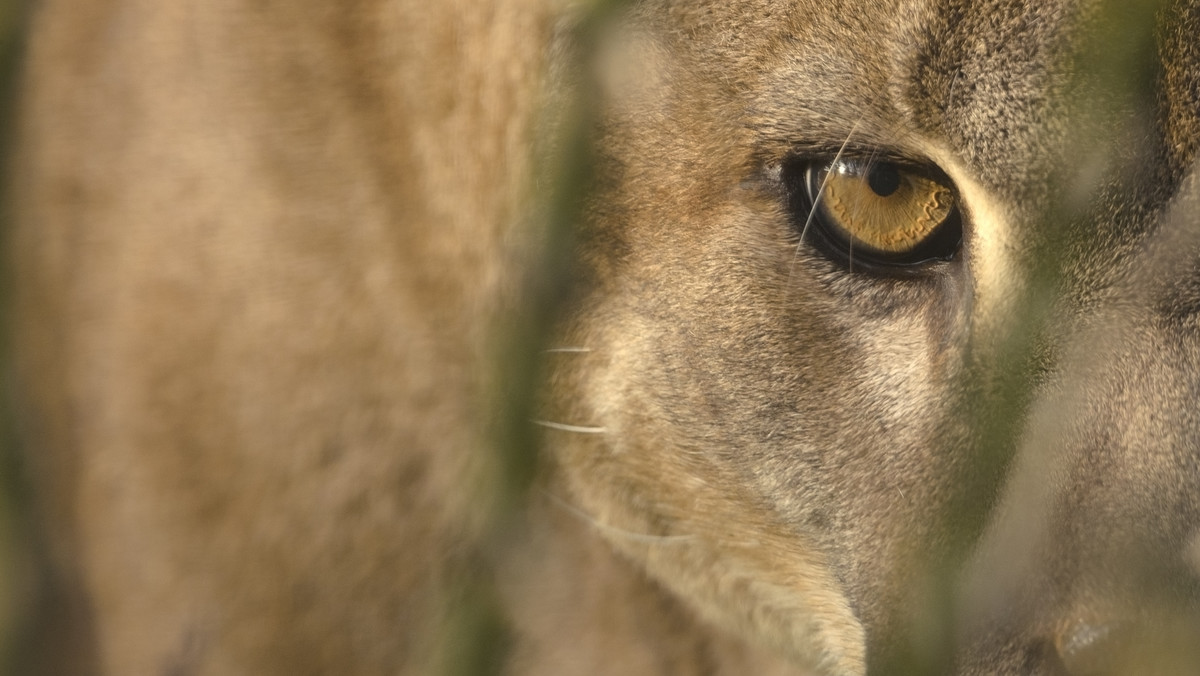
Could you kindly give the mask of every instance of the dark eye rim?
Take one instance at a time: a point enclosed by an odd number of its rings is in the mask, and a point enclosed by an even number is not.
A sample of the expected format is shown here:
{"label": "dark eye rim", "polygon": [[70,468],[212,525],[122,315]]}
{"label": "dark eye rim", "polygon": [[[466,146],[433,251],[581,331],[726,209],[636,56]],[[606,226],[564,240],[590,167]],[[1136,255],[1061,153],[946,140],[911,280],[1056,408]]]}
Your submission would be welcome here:
{"label": "dark eye rim", "polygon": [[816,178],[819,171],[831,165],[835,159],[796,156],[785,159],[781,168],[781,177],[786,194],[789,220],[794,236],[798,239],[803,235],[804,241],[825,257],[853,273],[864,273],[885,276],[913,276],[928,272],[938,264],[956,260],[962,248],[963,227],[958,194],[952,181],[934,166],[894,160],[841,157],[843,161],[888,162],[903,170],[924,176],[950,187],[955,196],[956,203],[947,219],[913,249],[895,254],[882,253],[864,246],[856,247],[839,233],[839,229],[826,222],[821,209],[816,208],[806,232],[805,226],[816,205],[815,197],[820,187]]}

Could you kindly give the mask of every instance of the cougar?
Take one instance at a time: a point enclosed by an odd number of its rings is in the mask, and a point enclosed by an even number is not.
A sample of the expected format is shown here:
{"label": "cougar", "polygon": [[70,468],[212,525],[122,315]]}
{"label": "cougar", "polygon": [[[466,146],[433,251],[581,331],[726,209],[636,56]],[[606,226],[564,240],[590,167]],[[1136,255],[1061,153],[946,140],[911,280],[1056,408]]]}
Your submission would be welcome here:
{"label": "cougar", "polygon": [[646,0],[595,7],[549,0],[331,2],[43,0],[31,12],[12,186],[13,388],[42,572],[19,673],[146,675],[505,673],[527,675],[1200,674],[1200,19],[1200,5],[1058,0]]}

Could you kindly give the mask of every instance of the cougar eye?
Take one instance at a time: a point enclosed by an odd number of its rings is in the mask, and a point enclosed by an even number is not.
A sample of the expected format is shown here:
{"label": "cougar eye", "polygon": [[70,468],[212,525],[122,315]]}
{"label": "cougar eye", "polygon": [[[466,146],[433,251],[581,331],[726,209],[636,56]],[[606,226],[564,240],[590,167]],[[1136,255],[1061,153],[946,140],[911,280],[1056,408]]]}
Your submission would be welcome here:
{"label": "cougar eye", "polygon": [[783,173],[793,225],[799,234],[827,256],[853,270],[858,267],[881,272],[903,272],[934,261],[952,259],[960,249],[962,230],[956,195],[948,180],[933,171],[891,162],[849,158],[821,164],[796,159],[784,164]]}

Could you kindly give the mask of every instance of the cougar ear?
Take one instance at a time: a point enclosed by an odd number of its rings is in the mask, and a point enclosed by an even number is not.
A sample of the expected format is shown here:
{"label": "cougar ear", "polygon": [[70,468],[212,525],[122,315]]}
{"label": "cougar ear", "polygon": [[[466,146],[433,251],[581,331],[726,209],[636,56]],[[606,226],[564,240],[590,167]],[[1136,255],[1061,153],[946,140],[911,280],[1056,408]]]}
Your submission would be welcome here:
{"label": "cougar ear", "polygon": [[616,544],[645,564],[649,573],[696,607],[702,615],[813,670],[817,675],[858,676],[866,674],[865,633],[830,570],[813,545],[773,525],[748,517],[746,510],[723,510],[720,496],[713,500],[701,497],[691,508],[706,515],[709,523],[691,525],[697,533],[729,532],[754,534],[750,542],[719,542],[702,535],[669,545],[623,540]]}
{"label": "cougar ear", "polygon": [[[655,414],[643,416],[658,405],[628,387],[646,356],[631,354],[630,331],[613,328],[620,321],[592,329],[587,340],[577,336],[563,344],[589,346],[592,355],[609,354],[611,372],[599,376],[582,366],[583,359],[561,359],[555,380],[556,400],[568,402],[549,411],[556,424],[545,425],[546,447],[553,449],[554,489],[571,500],[570,509],[583,513],[603,538],[708,622],[823,676],[860,676],[866,673],[866,632],[815,536],[795,524],[783,522],[748,492],[735,471],[703,454],[663,450],[689,448],[679,431]],[[620,430],[637,429],[637,435],[621,435]]]}
{"label": "cougar ear", "polygon": [[[694,603],[703,615],[761,643],[822,675],[837,676],[860,676],[866,674],[864,629],[850,611],[845,597],[836,592],[835,581],[821,568],[800,562],[791,570],[756,568],[758,556],[742,559],[726,550],[716,552],[700,549],[687,556],[661,562],[651,562],[648,567],[657,578],[667,580],[672,590]],[[740,588],[739,607],[731,608],[722,596],[722,589]]]}

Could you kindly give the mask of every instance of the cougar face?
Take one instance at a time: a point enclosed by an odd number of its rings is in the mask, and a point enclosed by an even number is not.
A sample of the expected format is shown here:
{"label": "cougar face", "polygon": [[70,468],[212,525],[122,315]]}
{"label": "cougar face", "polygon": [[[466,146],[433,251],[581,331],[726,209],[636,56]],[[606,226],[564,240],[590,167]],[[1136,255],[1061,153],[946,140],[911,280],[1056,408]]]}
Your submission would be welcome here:
{"label": "cougar face", "polygon": [[560,420],[589,430],[548,432],[574,501],[601,524],[654,539],[609,536],[615,545],[707,615],[832,673],[890,673],[929,641],[939,592],[971,549],[962,602],[960,673],[1059,673],[1054,669],[1115,669],[1116,636],[1166,609],[1192,635],[1196,616],[1196,474],[1194,281],[1197,249],[1193,163],[1197,117],[1194,7],[1169,7],[1157,27],[1076,3],[937,2],[852,4],[737,3],[700,9],[649,2],[633,10],[644,77],[659,85],[613,96],[601,137],[601,190],[583,234],[588,285],[565,342],[588,351],[553,357],[571,384]]}
{"label": "cougar face", "polygon": [[486,597],[509,636],[493,667],[515,674],[1191,674],[1200,664],[1200,176],[1200,6],[1185,0],[1154,7],[1052,0],[630,2],[574,49],[585,63],[550,99],[582,101],[591,161],[562,309],[541,358],[545,383],[537,400],[542,462],[521,523],[488,532],[474,482],[499,452],[479,430],[492,422],[495,346],[526,271],[510,253],[551,175],[527,183],[540,113],[563,9],[531,0],[480,6],[362,0],[344,8],[231,0],[184,9],[99,0],[43,3],[33,19],[15,187],[16,368],[23,429],[56,604],[42,621],[42,672],[145,674],[435,673],[462,652],[461,598]]}

